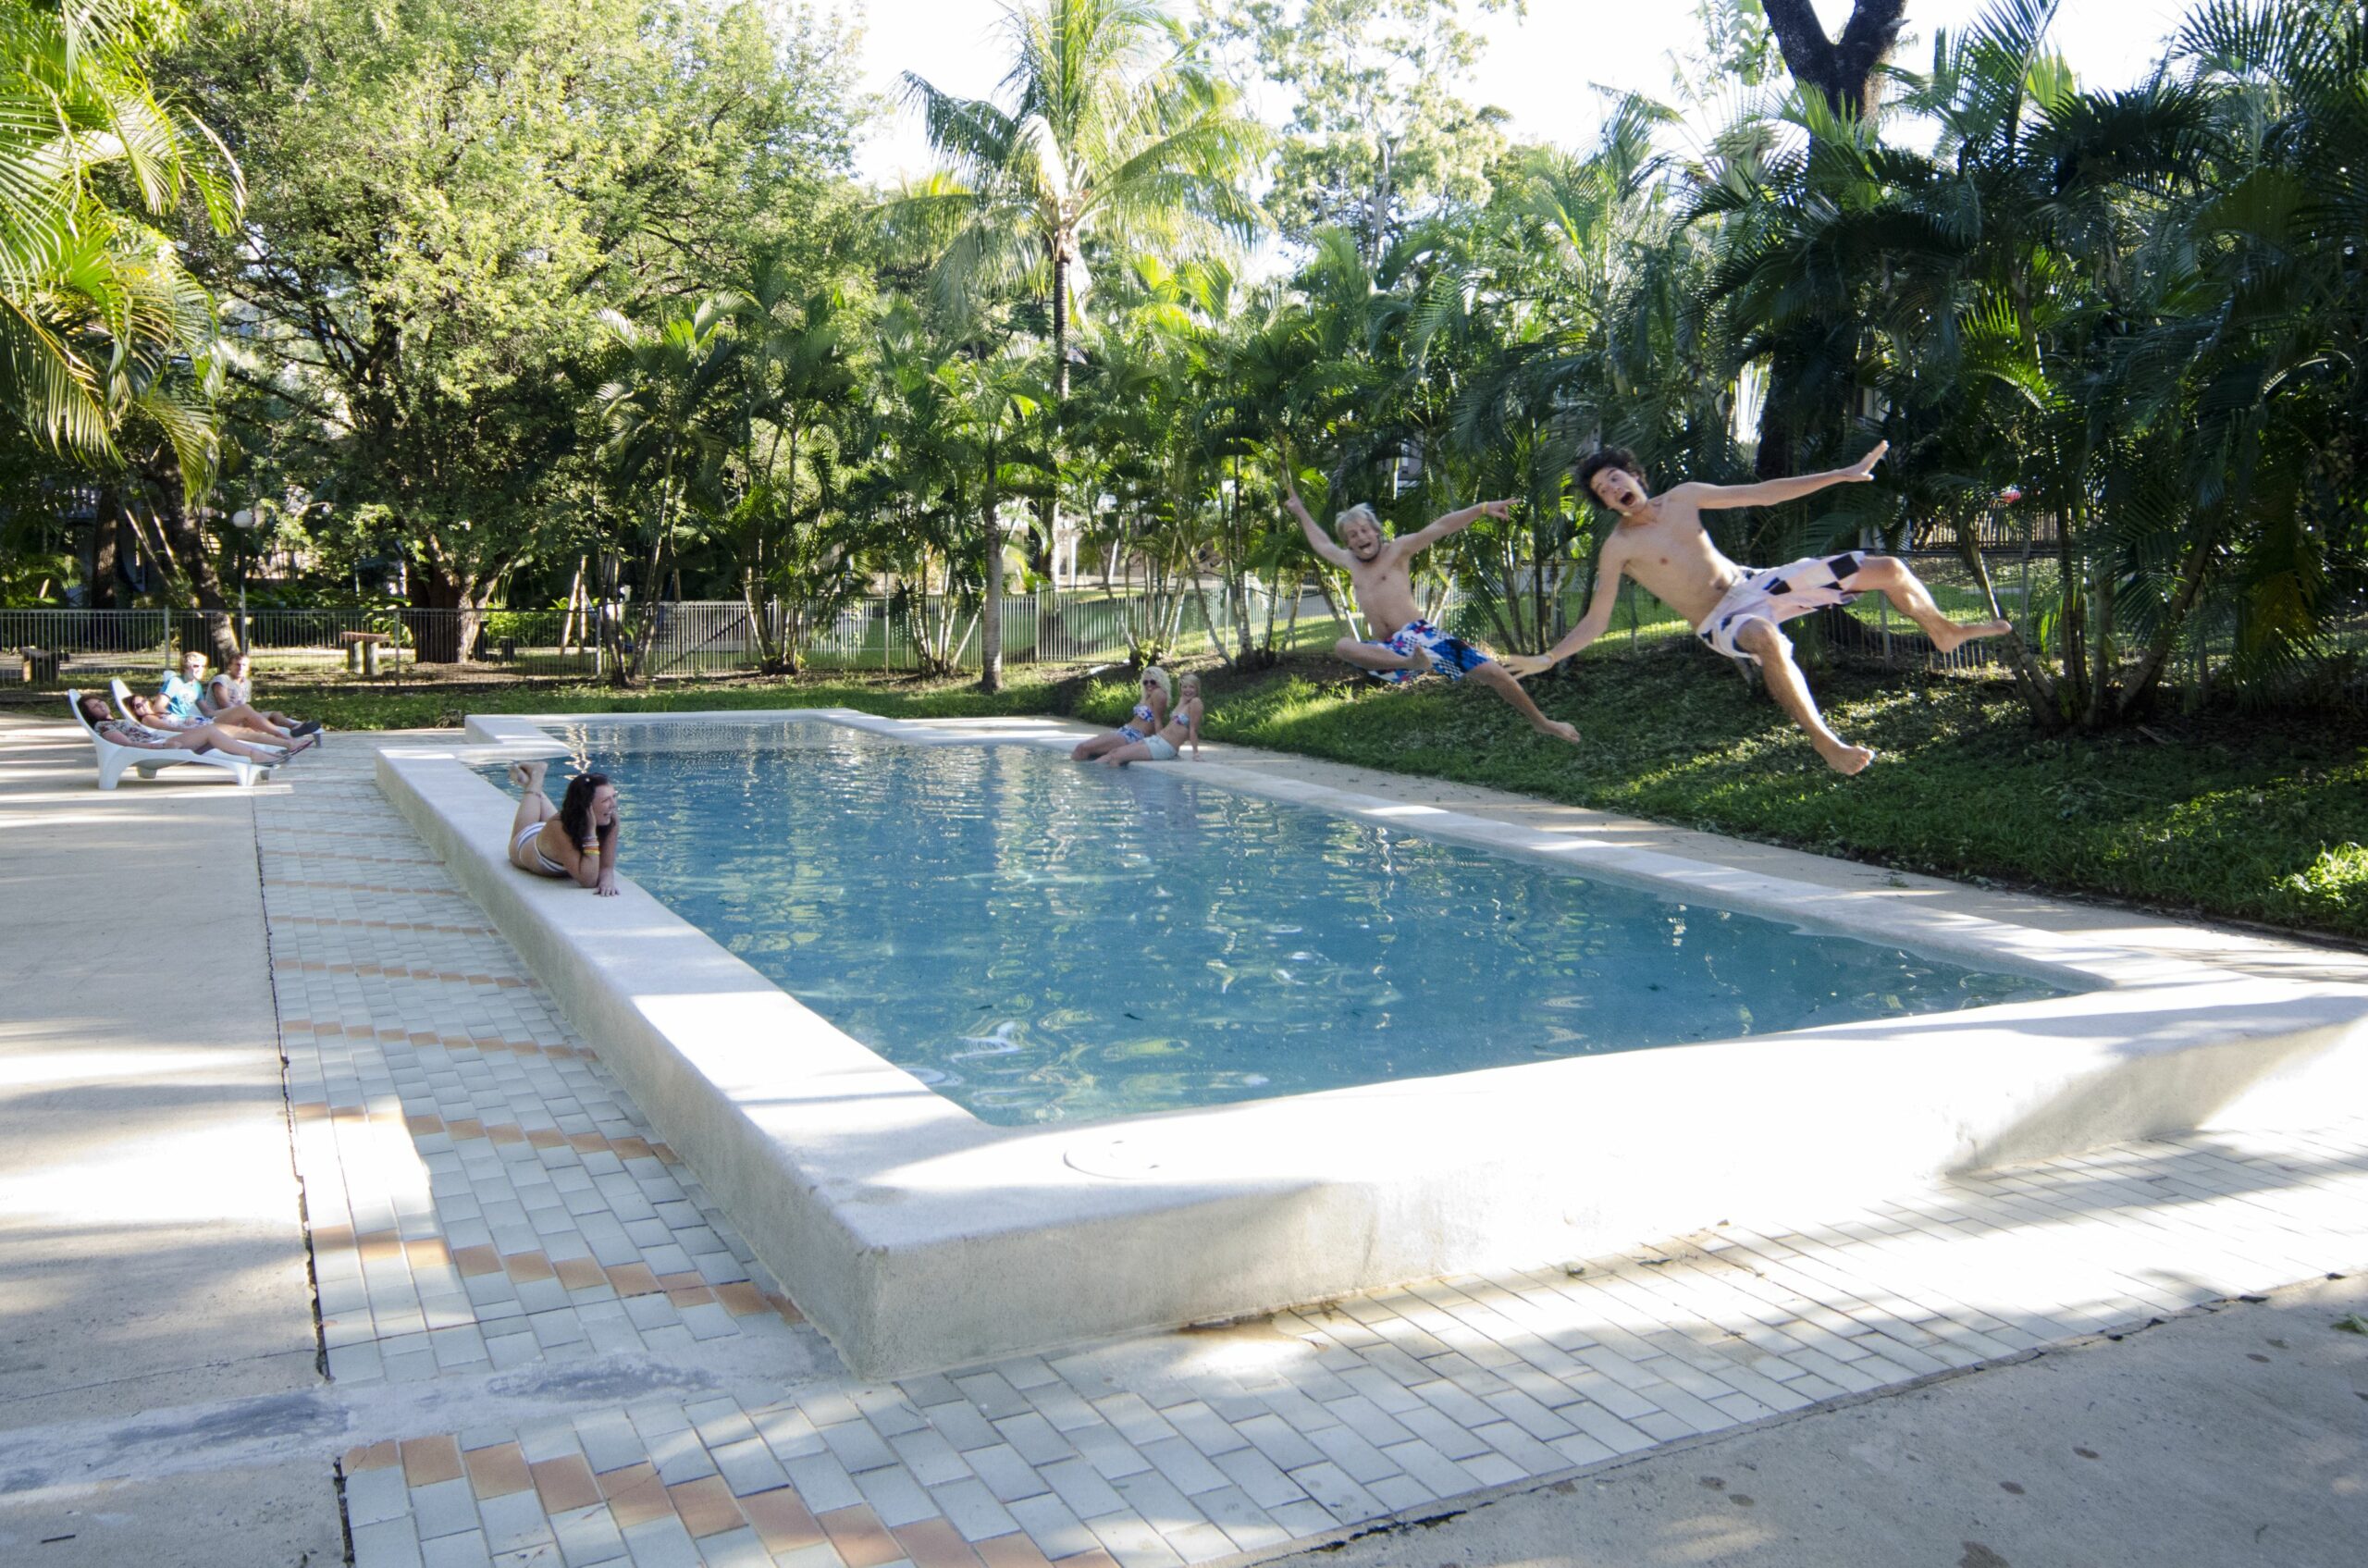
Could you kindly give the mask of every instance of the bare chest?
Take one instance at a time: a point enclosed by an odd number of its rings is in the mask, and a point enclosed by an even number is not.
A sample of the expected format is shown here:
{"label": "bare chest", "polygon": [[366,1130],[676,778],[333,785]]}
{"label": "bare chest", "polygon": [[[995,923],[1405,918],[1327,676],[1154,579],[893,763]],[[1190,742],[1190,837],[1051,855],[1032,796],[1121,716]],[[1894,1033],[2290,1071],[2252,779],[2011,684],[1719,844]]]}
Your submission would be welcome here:
{"label": "bare chest", "polygon": [[1662,600],[1687,612],[1705,597],[1713,601],[1733,576],[1736,569],[1717,550],[1697,520],[1672,518],[1660,520],[1623,536],[1622,565],[1625,574]]}

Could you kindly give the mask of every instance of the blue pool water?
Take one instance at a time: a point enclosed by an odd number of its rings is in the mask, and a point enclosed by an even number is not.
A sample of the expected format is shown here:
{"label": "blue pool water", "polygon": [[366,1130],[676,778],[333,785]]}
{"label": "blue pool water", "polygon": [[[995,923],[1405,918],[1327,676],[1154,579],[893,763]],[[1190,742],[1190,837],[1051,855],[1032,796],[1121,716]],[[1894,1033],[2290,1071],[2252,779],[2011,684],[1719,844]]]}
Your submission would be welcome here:
{"label": "blue pool water", "polygon": [[1521,1063],[2045,997],[2061,988],[1714,908],[1195,781],[1190,762],[1113,771],[1019,746],[909,747],[825,722],[579,727],[567,739],[621,789],[625,870],[668,906],[840,1028],[988,1122],[1008,1125],[1100,1118]]}

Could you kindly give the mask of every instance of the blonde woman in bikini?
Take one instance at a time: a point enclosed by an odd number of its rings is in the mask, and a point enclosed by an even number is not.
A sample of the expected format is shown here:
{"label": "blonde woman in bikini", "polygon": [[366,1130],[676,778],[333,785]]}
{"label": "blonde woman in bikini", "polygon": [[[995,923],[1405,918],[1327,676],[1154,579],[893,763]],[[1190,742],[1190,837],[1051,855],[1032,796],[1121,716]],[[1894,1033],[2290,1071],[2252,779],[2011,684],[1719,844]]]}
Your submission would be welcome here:
{"label": "blonde woman in bikini", "polygon": [[1185,673],[1180,680],[1180,695],[1174,712],[1161,729],[1139,741],[1127,744],[1103,754],[1101,759],[1105,766],[1121,767],[1134,761],[1172,761],[1178,759],[1184,746],[1190,745],[1193,760],[1200,759],[1200,728],[1204,710],[1198,674]]}
{"label": "blonde woman in bikini", "polygon": [[1598,451],[1581,463],[1576,473],[1581,487],[1621,519],[1604,547],[1592,601],[1578,625],[1545,655],[1510,658],[1504,663],[1516,677],[1530,676],[1579,651],[1608,630],[1624,574],[1685,618],[1705,644],[1724,656],[1747,658],[1760,667],[1769,691],[1832,770],[1849,776],[1864,770],[1876,756],[1872,749],[1845,743],[1826,725],[1792,656],[1792,644],[1779,629],[1782,623],[1823,607],[1847,604],[1863,592],[1881,591],[1943,652],[2009,630],[2003,620],[1960,624],[1950,621],[1904,562],[1854,550],[1757,571],[1740,566],[1717,550],[1700,519],[1701,510],[1779,504],[1841,484],[1866,482],[1888,448],[1882,441],[1854,465],[1824,473],[1737,487],[1684,482],[1650,496],[1637,458],[1622,448]]}
{"label": "blonde woman in bikini", "polygon": [[509,776],[524,792],[509,834],[510,858],[521,869],[538,875],[569,880],[603,896],[617,896],[616,866],[619,847],[616,790],[605,774],[580,774],[570,781],[562,802],[555,807],[543,789],[547,761],[512,763]]}
{"label": "blonde woman in bikini", "polygon": [[1157,666],[1147,667],[1141,678],[1142,696],[1133,709],[1128,723],[1116,731],[1080,743],[1072,751],[1072,760],[1083,761],[1098,759],[1118,747],[1134,745],[1159,732],[1166,725],[1168,710],[1173,701],[1173,689],[1168,673]]}

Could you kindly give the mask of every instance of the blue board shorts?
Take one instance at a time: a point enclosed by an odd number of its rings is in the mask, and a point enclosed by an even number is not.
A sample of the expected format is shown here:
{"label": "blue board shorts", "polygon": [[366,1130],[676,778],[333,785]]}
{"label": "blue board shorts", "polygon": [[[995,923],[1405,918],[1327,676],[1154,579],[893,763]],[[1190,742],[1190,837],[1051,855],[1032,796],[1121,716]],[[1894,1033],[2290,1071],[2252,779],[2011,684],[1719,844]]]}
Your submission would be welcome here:
{"label": "blue board shorts", "polygon": [[[1414,619],[1400,626],[1395,634],[1378,644],[1401,656],[1419,652],[1427,657],[1434,672],[1452,681],[1461,681],[1466,673],[1491,661],[1490,655],[1424,621]],[[1418,677],[1412,671],[1371,672],[1379,679],[1399,685]]]}

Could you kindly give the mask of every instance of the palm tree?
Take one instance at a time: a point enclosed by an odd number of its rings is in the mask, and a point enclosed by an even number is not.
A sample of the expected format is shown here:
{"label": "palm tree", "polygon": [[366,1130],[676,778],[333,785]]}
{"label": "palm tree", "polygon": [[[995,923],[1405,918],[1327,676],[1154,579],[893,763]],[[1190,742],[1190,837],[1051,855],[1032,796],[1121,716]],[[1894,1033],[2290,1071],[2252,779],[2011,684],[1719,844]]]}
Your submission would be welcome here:
{"label": "palm tree", "polygon": [[1737,356],[1789,360],[1794,390],[1836,438],[1858,393],[1900,460],[1887,482],[1852,493],[1825,521],[1841,535],[1953,519],[1979,584],[1990,586],[1970,525],[2009,483],[2055,520],[2055,600],[2004,644],[2022,696],[2043,727],[2095,729],[2140,717],[2175,653],[2217,623],[2247,680],[2289,679],[2310,671],[2333,612],[2368,579],[2357,473],[2368,468],[2368,399],[2353,368],[2368,352],[2368,292],[2356,254],[2363,215],[2351,168],[2368,164],[2368,127],[2356,87],[2368,64],[2368,28],[2356,6],[2217,1],[2195,12],[2163,75],[2128,93],[2086,93],[2045,42],[2054,0],[1999,0],[1975,26],[1937,44],[1932,69],[1903,100],[1941,127],[1932,154],[1887,143],[1870,124],[1832,120],[1814,99],[1794,102],[1795,142],[1743,176],[1704,185],[1696,213],[1717,224],[1720,261],[1708,293]]}
{"label": "palm tree", "polygon": [[734,370],[738,342],[733,324],[739,299],[729,294],[711,297],[687,311],[672,306],[660,315],[655,326],[644,326],[610,309],[598,315],[626,359],[623,376],[600,387],[596,401],[598,416],[609,433],[603,448],[626,485],[655,485],[654,506],[645,531],[647,549],[632,647],[619,661],[619,679],[635,683],[648,674],[648,653],[668,572],[675,561],[676,534],[694,494],[713,480],[724,442],[714,423]]}
{"label": "palm tree", "polygon": [[212,474],[216,439],[199,381],[176,370],[203,356],[213,336],[213,302],[182,267],[173,243],[154,226],[172,217],[194,191],[217,231],[232,233],[244,200],[237,165],[200,119],[161,99],[146,75],[146,58],[177,43],[186,22],[178,0],[63,0],[62,5],[9,5],[0,15],[0,404],[42,446],[88,463],[117,463],[117,435],[136,404],[145,404],[148,424],[170,440],[187,489],[201,488]]}
{"label": "palm tree", "polygon": [[1019,451],[1027,424],[1037,413],[1038,400],[1029,368],[1015,355],[1003,352],[956,355],[938,370],[938,378],[947,390],[945,433],[969,444],[980,480],[978,496],[983,581],[980,690],[997,692],[1002,685],[1002,623],[1006,532],[999,513],[1006,484],[1005,466],[1027,454]]}
{"label": "palm tree", "polygon": [[[801,449],[832,416],[851,407],[859,384],[849,352],[853,315],[844,292],[833,287],[794,298],[798,278],[777,264],[761,268],[757,286],[740,306],[738,331],[746,347],[741,357],[742,435],[746,489],[734,512],[746,525],[748,551],[742,574],[743,596],[768,666],[783,665],[795,673],[798,633],[813,612],[830,612],[842,601],[849,580],[842,552],[832,552],[820,538],[828,462],[816,463],[809,447],[806,460],[817,481],[814,528],[800,528]],[[771,621],[757,610],[758,586],[762,582],[786,590],[794,622],[781,647],[773,647]]]}
{"label": "palm tree", "polygon": [[[1239,188],[1263,142],[1262,129],[1240,111],[1234,91],[1205,70],[1181,24],[1153,0],[1030,0],[1006,7],[1002,26],[1011,63],[996,101],[952,97],[914,74],[904,78],[907,97],[921,108],[931,145],[948,166],[941,176],[899,200],[900,216],[944,238],[933,278],[943,303],[966,305],[1015,288],[1042,303],[1047,316],[1045,384],[1051,390],[1057,463],[1078,309],[1089,290],[1088,253],[1173,252],[1251,232],[1256,210]],[[1042,500],[1041,525],[1049,545],[1054,485]]]}

